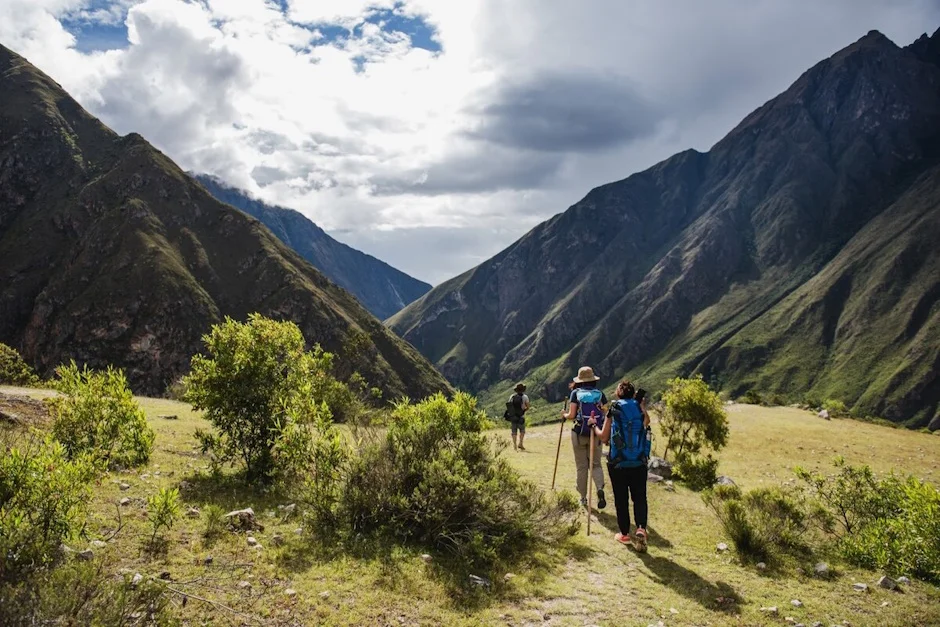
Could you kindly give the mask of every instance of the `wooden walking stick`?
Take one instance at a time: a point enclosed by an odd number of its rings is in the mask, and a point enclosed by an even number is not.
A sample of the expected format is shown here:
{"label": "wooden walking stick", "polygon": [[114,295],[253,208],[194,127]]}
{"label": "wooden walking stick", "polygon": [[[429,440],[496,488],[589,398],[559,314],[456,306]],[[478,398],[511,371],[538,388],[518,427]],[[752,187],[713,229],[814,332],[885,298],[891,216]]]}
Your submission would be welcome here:
{"label": "wooden walking stick", "polygon": [[[551,487],[554,492],[555,485],[561,445],[566,419],[563,417],[561,421],[558,441],[556,451],[556,456]],[[565,411],[567,414],[568,402],[566,398],[565,405]]]}
{"label": "wooden walking stick", "polygon": [[[590,431],[590,446],[589,457],[588,484],[587,531],[587,535],[590,536],[592,505],[593,479],[594,438],[595,438],[594,426],[591,424]],[[594,412],[592,412],[591,417],[593,420],[594,416]]]}

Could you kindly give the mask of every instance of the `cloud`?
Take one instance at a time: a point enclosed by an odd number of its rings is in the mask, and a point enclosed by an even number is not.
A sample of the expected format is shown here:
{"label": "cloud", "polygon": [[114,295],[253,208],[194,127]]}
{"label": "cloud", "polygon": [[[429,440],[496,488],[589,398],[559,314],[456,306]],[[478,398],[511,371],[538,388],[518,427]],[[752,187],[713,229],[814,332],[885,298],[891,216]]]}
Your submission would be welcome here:
{"label": "cloud", "polygon": [[504,79],[495,85],[493,91],[482,95],[486,102],[471,109],[479,119],[477,126],[467,132],[469,136],[499,145],[526,150],[553,152],[586,152],[610,148],[653,133],[662,114],[642,97],[626,76],[578,73],[563,74],[557,71],[521,80]]}
{"label": "cloud", "polygon": [[574,203],[596,185],[623,178],[687,147],[707,150],[749,112],[784,89],[812,65],[876,27],[902,46],[940,24],[940,6],[934,0],[738,1],[549,0],[116,0],[0,0],[0,43],[17,50],[59,82],[89,110],[121,133],[138,131],[186,169],[213,174],[268,201],[297,209],[342,239],[425,279],[441,280],[485,259],[538,223]]}

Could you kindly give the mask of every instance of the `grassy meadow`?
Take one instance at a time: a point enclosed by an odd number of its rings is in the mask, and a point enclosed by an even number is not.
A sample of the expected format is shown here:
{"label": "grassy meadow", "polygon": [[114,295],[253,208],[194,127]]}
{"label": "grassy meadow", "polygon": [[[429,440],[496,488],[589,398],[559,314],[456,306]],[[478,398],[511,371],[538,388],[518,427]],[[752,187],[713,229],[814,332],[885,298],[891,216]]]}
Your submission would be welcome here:
{"label": "grassy meadow", "polygon": [[[699,496],[677,484],[673,492],[663,485],[650,485],[650,549],[643,555],[612,541],[616,526],[612,503],[592,521],[592,537],[582,532],[564,546],[551,547],[485,588],[468,593],[455,586],[441,555],[424,561],[419,550],[366,548],[369,542],[326,557],[311,550],[297,531],[301,523],[277,508],[288,503],[278,494],[257,489],[231,478],[209,476],[208,461],[195,450],[194,430],[208,424],[184,403],[141,397],[140,402],[158,436],[150,464],[136,471],[109,473],[97,485],[84,543],[114,536],[96,555],[110,571],[167,579],[177,614],[188,625],[481,625],[749,625],[796,624],[905,626],[940,625],[940,589],[915,580],[900,592],[881,590],[875,583],[881,573],[853,569],[823,555],[763,571],[739,564],[732,551],[718,553],[715,545],[727,539]],[[837,454],[851,463],[867,463],[880,472],[910,473],[936,483],[940,476],[940,436],[845,420],[825,421],[798,409],[729,405],[730,445],[722,452],[719,472],[733,478],[743,489],[792,481],[795,465],[825,471]],[[558,422],[530,428],[524,452],[503,452],[524,475],[549,490],[559,430]],[[204,518],[186,516],[187,507],[204,508],[213,503],[228,511],[251,506],[265,529],[253,534],[263,549],[249,548],[245,535],[226,532],[214,543],[203,539]],[[150,535],[145,500],[163,486],[180,486],[184,514],[170,531],[166,553],[151,555],[142,549]],[[573,489],[575,471],[566,432],[558,470],[558,489]],[[824,581],[811,576],[814,561],[827,560],[836,576]],[[494,435],[508,439],[507,423],[498,419]],[[0,392],[42,395],[43,391],[0,388]],[[853,592],[855,582],[869,583],[869,592]],[[771,605],[779,608],[776,615],[760,610]]]}

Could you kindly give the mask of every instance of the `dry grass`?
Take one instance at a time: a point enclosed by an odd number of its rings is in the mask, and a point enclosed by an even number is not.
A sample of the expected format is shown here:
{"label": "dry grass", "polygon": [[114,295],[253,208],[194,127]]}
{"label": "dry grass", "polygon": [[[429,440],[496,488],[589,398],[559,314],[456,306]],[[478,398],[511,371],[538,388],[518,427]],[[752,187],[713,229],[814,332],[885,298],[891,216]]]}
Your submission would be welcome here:
{"label": "dry grass", "polygon": [[[612,502],[591,524],[595,534],[539,556],[507,582],[496,581],[492,592],[455,596],[447,578],[413,551],[399,549],[383,555],[318,559],[295,531],[299,523],[279,517],[280,497],[228,478],[212,479],[206,461],[194,451],[192,432],[205,422],[185,405],[167,400],[140,399],[158,438],[150,466],[132,473],[112,473],[96,489],[87,541],[106,536],[115,526],[119,510],[124,527],[104,551],[120,567],[152,577],[168,570],[172,587],[226,607],[175,595],[176,610],[189,624],[464,625],[495,624],[530,625],[644,625],[662,622],[666,625],[785,625],[785,616],[804,623],[899,626],[940,624],[940,593],[936,587],[915,582],[899,593],[882,590],[873,584],[880,575],[835,564],[837,575],[832,581],[819,581],[798,571],[813,564],[793,564],[777,572],[761,573],[714,549],[722,533],[698,495],[679,487],[673,493],[659,486],[650,487],[651,547],[645,556],[614,543],[615,522]],[[722,453],[720,470],[746,488],[790,480],[795,465],[824,469],[837,453],[851,462],[867,462],[880,471],[898,470],[936,481],[940,463],[940,437],[850,421],[824,421],[798,409],[729,406],[732,432],[729,448]],[[185,483],[181,493],[186,506],[253,507],[266,530],[254,534],[264,549],[250,549],[243,534],[228,533],[213,544],[202,539],[203,520],[183,517],[172,530],[165,553],[153,555],[142,550],[148,536],[144,500],[160,487]],[[559,430],[556,423],[529,429],[526,452],[506,452],[521,471],[548,490]],[[567,439],[563,440],[558,475],[560,488],[574,488],[574,467]],[[852,582],[866,582],[873,588],[866,594],[852,592]],[[777,618],[760,611],[762,606],[778,606]],[[284,536],[286,546],[275,548],[274,535]],[[126,507],[116,505],[124,496],[132,500]],[[803,608],[792,607],[790,600],[801,599]],[[118,488],[122,481],[131,485],[125,492]],[[508,429],[495,432],[508,438]]]}

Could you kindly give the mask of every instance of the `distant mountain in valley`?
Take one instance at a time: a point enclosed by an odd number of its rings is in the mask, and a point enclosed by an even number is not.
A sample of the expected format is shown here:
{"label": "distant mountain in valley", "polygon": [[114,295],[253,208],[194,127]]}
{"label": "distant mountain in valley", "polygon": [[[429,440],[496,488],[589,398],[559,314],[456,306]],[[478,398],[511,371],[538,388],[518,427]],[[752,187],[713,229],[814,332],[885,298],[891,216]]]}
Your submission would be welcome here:
{"label": "distant mountain in valley", "polygon": [[389,320],[391,327],[422,351],[454,384],[477,391],[525,378],[534,392],[550,400],[561,400],[567,382],[580,364],[591,364],[607,384],[627,374],[650,388],[661,387],[669,376],[698,373],[732,397],[752,390],[792,400],[840,398],[858,414],[880,416],[914,427],[940,428],[940,40],[940,30],[902,49],[876,30],[804,73],[790,88],[752,113],[707,153],[688,150],[621,181],[598,187],[568,210],[539,225],[494,258],[436,288]]}
{"label": "distant mountain in valley", "polygon": [[195,178],[216,198],[233,206],[260,220],[283,242],[292,248],[330,279],[351,293],[374,315],[383,320],[391,316],[429,291],[432,286],[410,276],[371,256],[339,242],[310,220],[295,210],[269,205],[252,198],[242,191],[227,185],[216,177],[194,173]]}
{"label": "distant mountain in valley", "polygon": [[405,395],[414,398],[452,389],[428,361],[383,326],[351,296],[278,239],[259,221],[221,202],[136,133],[121,137],[83,110],[61,87],[18,55],[0,45],[0,251],[0,342],[12,345],[45,376],[69,358],[99,368],[111,364],[124,368],[133,387],[138,393],[159,394],[188,369],[191,356],[202,349],[201,336],[226,316],[244,320],[252,312],[297,322],[307,339],[339,353],[340,375],[358,371],[389,398]]}

